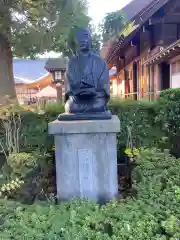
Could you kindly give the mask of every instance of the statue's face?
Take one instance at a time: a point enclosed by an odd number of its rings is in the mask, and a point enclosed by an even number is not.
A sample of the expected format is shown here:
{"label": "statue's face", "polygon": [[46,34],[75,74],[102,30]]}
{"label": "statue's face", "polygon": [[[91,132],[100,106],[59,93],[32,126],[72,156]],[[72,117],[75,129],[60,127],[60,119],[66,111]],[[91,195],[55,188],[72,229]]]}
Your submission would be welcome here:
{"label": "statue's face", "polygon": [[82,29],[78,31],[76,37],[78,45],[79,45],[80,51],[86,51],[90,49],[91,43],[91,39],[90,32],[86,29]]}

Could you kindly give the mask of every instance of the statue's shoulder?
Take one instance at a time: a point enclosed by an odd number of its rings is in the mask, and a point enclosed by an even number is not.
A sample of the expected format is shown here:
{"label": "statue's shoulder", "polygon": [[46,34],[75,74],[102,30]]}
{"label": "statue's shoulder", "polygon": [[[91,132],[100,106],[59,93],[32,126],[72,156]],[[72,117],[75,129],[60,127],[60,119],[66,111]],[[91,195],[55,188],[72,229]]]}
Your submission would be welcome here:
{"label": "statue's shoulder", "polygon": [[72,56],[74,57],[71,57],[69,61],[69,65],[70,65],[77,61],[77,56]]}
{"label": "statue's shoulder", "polygon": [[106,63],[103,57],[102,57],[98,54],[94,52],[91,52],[91,54],[94,59],[103,63]]}

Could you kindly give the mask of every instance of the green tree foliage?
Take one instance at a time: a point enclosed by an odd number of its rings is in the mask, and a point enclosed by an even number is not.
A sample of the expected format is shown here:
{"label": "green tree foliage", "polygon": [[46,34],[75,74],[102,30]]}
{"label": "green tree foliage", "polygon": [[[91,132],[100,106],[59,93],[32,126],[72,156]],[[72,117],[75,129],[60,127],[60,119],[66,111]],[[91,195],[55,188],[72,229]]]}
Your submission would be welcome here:
{"label": "green tree foliage", "polygon": [[92,50],[96,52],[97,53],[101,52],[100,51],[101,43],[101,35],[97,33],[94,33],[92,37]]}
{"label": "green tree foliage", "polygon": [[12,17],[13,21],[12,29],[13,28],[12,34],[13,46],[14,54],[18,56],[31,56],[32,54],[43,53],[46,51],[52,50],[53,44],[57,41],[59,46],[60,46],[58,50],[62,50],[64,44],[67,39],[72,28],[79,26],[87,26],[89,22],[89,19],[86,14],[87,9],[87,5],[86,1],[82,0],[67,0],[69,1],[61,0],[29,0],[19,1],[22,3],[17,4],[13,11]]}
{"label": "green tree foliage", "polygon": [[108,40],[109,38],[114,37],[114,36],[119,34],[119,33],[124,27],[126,23],[125,18],[125,16],[123,12],[118,10],[118,11],[113,12],[109,13],[107,13],[103,20],[102,29],[102,35],[104,40]]}
{"label": "green tree foliage", "polygon": [[1,88],[0,93],[1,97],[7,95],[11,97],[15,97],[15,93],[13,80],[12,61],[12,55],[20,57],[34,57],[36,54],[51,50],[53,50],[54,46],[59,46],[58,50],[62,50],[73,27],[82,26],[87,26],[89,22],[89,18],[87,16],[87,4],[86,0],[1,0],[0,5],[0,74]]}
{"label": "green tree foliage", "polygon": [[114,40],[119,40],[117,39],[121,36],[125,37],[129,35],[134,29],[136,27],[134,24],[134,22],[130,23],[127,20],[125,15],[121,10],[117,10],[117,11],[109,13],[107,13],[103,20],[101,27],[101,29],[103,41]]}
{"label": "green tree foliage", "polygon": [[101,42],[101,35],[98,30],[94,25],[90,25],[89,27],[91,31],[92,35],[92,50],[98,53],[100,52]]}

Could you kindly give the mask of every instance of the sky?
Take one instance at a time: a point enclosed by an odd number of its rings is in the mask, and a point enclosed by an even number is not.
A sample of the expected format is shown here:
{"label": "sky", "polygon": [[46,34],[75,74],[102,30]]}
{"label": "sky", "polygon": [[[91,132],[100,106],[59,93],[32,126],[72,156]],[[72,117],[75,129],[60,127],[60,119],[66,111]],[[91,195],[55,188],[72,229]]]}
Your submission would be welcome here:
{"label": "sky", "polygon": [[124,6],[128,4],[131,0],[89,0],[89,14],[92,19],[94,24],[96,24],[100,23],[106,14],[106,13],[122,9]]}

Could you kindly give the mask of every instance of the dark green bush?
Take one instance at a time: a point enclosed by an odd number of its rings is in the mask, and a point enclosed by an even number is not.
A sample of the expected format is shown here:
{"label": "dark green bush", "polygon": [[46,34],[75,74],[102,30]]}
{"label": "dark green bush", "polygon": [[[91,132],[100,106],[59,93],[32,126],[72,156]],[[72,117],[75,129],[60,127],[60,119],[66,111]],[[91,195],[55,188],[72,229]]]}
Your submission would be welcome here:
{"label": "dark green bush", "polygon": [[180,97],[180,88],[175,89],[171,88],[163,91],[161,91],[159,98],[161,98],[167,101],[169,100],[169,101],[173,100],[171,101],[179,101]]}
{"label": "dark green bush", "polygon": [[[159,99],[151,103],[146,101],[121,100],[117,99],[110,101],[109,106],[113,114],[117,114],[119,116],[121,123],[121,131],[118,137],[118,145],[119,159],[127,145],[128,135],[127,127],[130,128],[132,137],[132,142],[135,147],[146,146],[151,146],[155,143],[160,141],[164,137],[169,137],[169,144],[174,136],[179,137],[180,129],[180,97],[179,99],[180,89],[170,89],[162,92]],[[64,112],[64,107],[55,103],[51,103],[46,106],[44,114],[39,114],[28,111],[21,111],[22,118],[21,141],[21,151],[41,150],[44,151],[52,149],[53,145],[53,137],[48,135],[47,129],[48,127],[48,123],[57,118],[58,114]],[[2,133],[0,130],[0,134],[2,137]],[[171,148],[170,143],[168,148]]]}
{"label": "dark green bush", "polygon": [[[117,99],[110,101],[109,106],[113,114],[117,114],[119,116],[121,124],[121,131],[118,137],[118,159],[123,158],[122,156],[127,144],[128,134],[127,127],[131,128],[132,142],[135,147],[146,146],[152,145],[155,141],[160,139],[162,136],[162,132],[158,124],[155,124],[154,120],[156,116],[156,110],[155,103],[152,103],[140,101],[127,100],[123,101]],[[52,121],[57,118],[58,114],[62,113],[64,110],[63,106],[59,106],[58,104],[54,103],[49,103],[45,109],[45,113],[39,114],[29,111],[21,111],[22,122],[20,144],[21,142],[21,150],[24,152],[35,150],[48,151],[52,149],[53,145],[53,137],[48,134],[48,123]]]}
{"label": "dark green bush", "polygon": [[156,102],[151,103],[146,101],[121,100],[115,99],[117,100],[111,100],[109,104],[109,108],[111,109],[112,113],[118,115],[121,123],[121,131],[118,135],[118,158],[121,159],[124,153],[124,151],[127,146],[128,134],[127,127],[131,128],[131,132],[132,142],[134,147],[151,146],[163,136],[163,134],[158,124],[155,124],[154,120],[157,114],[156,109]]}
{"label": "dark green bush", "polygon": [[39,114],[29,111],[25,112],[23,112],[21,116],[22,116],[21,138],[21,147],[22,151],[28,151],[37,150],[46,151],[51,149],[53,145],[53,137],[49,135],[48,134],[48,124],[49,122],[54,120],[55,118],[55,113],[51,114]]}
{"label": "dark green bush", "polygon": [[179,157],[180,157],[180,89],[169,89],[164,91],[163,91],[160,95],[159,99],[157,101],[158,113],[156,117],[156,123],[160,126],[164,133],[167,138],[167,142],[166,147],[170,149],[171,149],[171,153]]}
{"label": "dark green bush", "polygon": [[[119,116],[121,123],[121,131],[118,135],[118,159],[123,161],[124,157],[124,151],[127,145],[128,135],[127,127],[131,128],[132,141],[134,146],[136,147],[154,145],[152,144],[162,137],[162,132],[157,123],[156,125],[154,121],[156,114],[156,106],[155,108],[156,103],[150,103],[146,101],[142,101],[124,100],[115,99],[110,101],[109,107],[113,114],[115,114]],[[34,137],[38,136],[36,140],[33,137],[31,141],[31,146],[37,142],[37,146],[39,142],[39,144],[46,143],[44,144],[51,143],[52,145],[52,137],[47,137],[46,133],[47,126],[47,122],[55,119],[58,115],[58,114],[63,112],[64,108],[55,103],[51,103],[46,106],[45,115],[40,116],[42,122],[41,127],[37,123],[37,125],[32,124],[25,129],[25,133],[29,131],[27,130],[33,128],[32,132],[29,136],[29,142],[33,132],[34,131],[40,130],[39,134],[33,134]],[[39,121],[35,120],[35,124]]]}
{"label": "dark green bush", "polygon": [[[56,118],[57,113],[47,114],[49,113],[40,114],[33,112],[20,109],[21,122],[20,133],[19,141],[20,147],[18,151],[12,153],[12,154],[8,152],[8,147],[4,143],[6,142],[4,138],[1,142],[6,152],[7,156],[3,158],[3,162],[0,169],[0,173],[1,177],[0,182],[0,187],[4,184],[9,187],[13,181],[17,178],[23,181],[23,183],[21,187],[17,189],[13,189],[9,192],[3,192],[2,197],[6,196],[8,198],[13,199],[17,199],[23,202],[31,203],[37,199],[43,199],[47,198],[49,194],[55,193],[55,177],[54,156],[54,152],[53,148],[54,144],[53,137],[48,135],[48,123]],[[33,157],[34,165],[26,167],[30,163],[29,159]],[[5,129],[1,131],[1,136],[5,138]],[[4,124],[4,120],[2,117],[2,121]],[[11,120],[9,117],[8,119],[10,122]]]}
{"label": "dark green bush", "polygon": [[43,152],[50,151],[54,145],[53,138],[53,137],[48,134],[48,123],[55,120],[59,114],[63,113],[64,111],[64,106],[60,105],[56,103],[48,103],[44,109],[44,113],[38,113],[30,111],[24,111],[21,113],[22,119],[21,140],[21,149],[23,149],[23,151],[40,150],[45,151]]}
{"label": "dark green bush", "polygon": [[38,152],[25,153],[21,152],[22,153],[13,153],[8,156],[7,157],[6,161],[3,165],[1,169],[0,188],[0,197],[3,198],[18,200],[22,202],[31,203],[38,199],[44,200],[50,195],[55,193],[55,176],[54,172],[55,168],[52,160],[52,156],[44,153]]}
{"label": "dark green bush", "polygon": [[[128,136],[127,131],[127,127],[131,127],[132,138],[133,144],[137,147],[152,144],[153,141],[160,137],[161,132],[157,125],[154,124],[154,120],[156,113],[154,109],[154,104],[146,102],[128,100],[124,101],[116,100],[109,102],[109,106],[113,114],[117,114],[119,116],[121,123],[121,132],[118,136],[118,143],[119,159],[123,152],[126,147]],[[23,113],[22,138],[22,145],[23,149],[41,149],[45,148],[50,149],[53,144],[53,140],[52,136],[49,136],[47,132],[47,126],[48,122],[52,121],[57,118],[58,114],[62,113],[64,111],[63,107],[55,103],[51,103],[46,106],[45,114],[39,115],[37,113],[27,112]]]}
{"label": "dark green bush", "polygon": [[46,114],[55,118],[60,114],[64,112],[64,106],[59,104],[55,102],[50,103],[46,104],[45,108],[44,110]]}
{"label": "dark green bush", "polygon": [[89,202],[76,200],[70,203],[63,203],[56,205],[46,203],[36,204],[29,206],[7,201],[0,201],[0,239],[6,240],[13,239],[35,239],[52,240],[56,239],[73,240],[75,239],[80,240],[108,239],[139,240],[170,240],[180,239],[180,210],[179,206],[180,202],[180,160],[170,156],[167,151],[163,153],[154,149],[145,149],[140,151],[140,154],[137,160],[137,166],[133,175],[134,182],[133,187],[136,191],[136,196],[132,198],[122,199],[110,203],[105,206],[100,206],[92,202]]}

